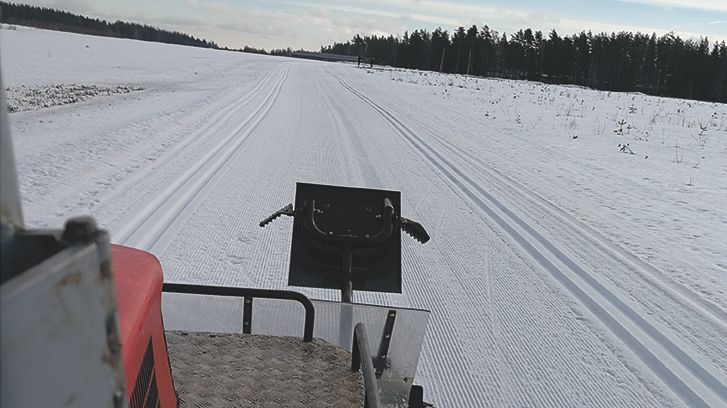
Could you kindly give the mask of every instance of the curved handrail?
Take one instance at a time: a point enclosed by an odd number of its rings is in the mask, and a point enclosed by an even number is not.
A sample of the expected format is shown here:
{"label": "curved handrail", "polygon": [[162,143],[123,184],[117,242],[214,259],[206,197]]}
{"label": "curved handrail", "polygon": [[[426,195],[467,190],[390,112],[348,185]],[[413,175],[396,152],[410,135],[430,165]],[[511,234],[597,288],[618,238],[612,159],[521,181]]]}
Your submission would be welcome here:
{"label": "curved handrail", "polygon": [[305,310],[304,331],[303,339],[306,343],[312,341],[315,318],[315,309],[313,303],[306,296],[301,293],[292,291],[246,288],[233,287],[213,286],[191,284],[171,283],[163,283],[162,292],[173,293],[206,295],[215,296],[240,297],[263,298],[297,301],[302,304]]}
{"label": "curved handrail", "polygon": [[372,236],[356,237],[341,235],[335,236],[320,229],[315,222],[315,199],[305,203],[303,225],[305,230],[319,240],[324,241],[334,241],[338,243],[347,243],[361,245],[376,245],[388,239],[394,228],[394,209],[393,205],[389,199],[385,197],[383,207],[382,226],[381,230]]}

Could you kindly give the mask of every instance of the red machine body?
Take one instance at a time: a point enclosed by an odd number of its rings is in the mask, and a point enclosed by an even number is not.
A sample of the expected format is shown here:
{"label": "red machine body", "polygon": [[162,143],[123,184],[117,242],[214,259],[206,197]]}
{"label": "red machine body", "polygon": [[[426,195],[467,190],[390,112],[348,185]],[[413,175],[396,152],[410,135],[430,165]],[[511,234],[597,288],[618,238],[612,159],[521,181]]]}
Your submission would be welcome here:
{"label": "red machine body", "polygon": [[173,386],[161,313],[161,296],[163,280],[162,268],[156,257],[144,251],[112,244],[112,260],[119,320],[121,348],[125,374],[125,382],[130,408],[145,407],[177,407],[177,400]]}

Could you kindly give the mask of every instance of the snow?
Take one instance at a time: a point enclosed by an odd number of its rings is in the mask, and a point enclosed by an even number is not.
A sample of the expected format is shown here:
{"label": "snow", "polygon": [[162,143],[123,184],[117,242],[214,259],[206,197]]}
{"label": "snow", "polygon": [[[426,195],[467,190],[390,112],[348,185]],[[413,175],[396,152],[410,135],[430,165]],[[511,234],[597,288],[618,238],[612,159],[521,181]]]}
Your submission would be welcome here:
{"label": "snow", "polygon": [[61,105],[76,103],[98,96],[108,96],[114,94],[120,94],[143,90],[141,87],[129,87],[125,86],[107,87],[80,85],[73,84],[69,85],[59,84],[34,87],[27,87],[23,85],[17,88],[6,88],[8,110],[12,112],[46,108]]}
{"label": "snow", "polygon": [[[638,407],[725,406],[727,397],[727,105],[523,82],[306,61],[19,28],[0,31],[0,49],[4,86],[14,89],[74,89],[79,86],[102,89],[143,89],[130,92],[107,92],[68,104],[42,103],[10,115],[27,224],[37,227],[58,227],[68,216],[90,213],[112,232],[112,241],[149,250],[162,260],[166,280],[286,289],[290,225],[286,219],[261,230],[256,223],[292,200],[296,180],[402,190],[403,215],[423,223],[433,239],[423,247],[407,237],[402,240],[404,294],[355,293],[356,301],[430,309],[432,313],[416,380],[425,387],[425,397],[440,406]],[[315,298],[336,299],[334,291],[293,288]],[[627,144],[634,154],[619,152]]]}

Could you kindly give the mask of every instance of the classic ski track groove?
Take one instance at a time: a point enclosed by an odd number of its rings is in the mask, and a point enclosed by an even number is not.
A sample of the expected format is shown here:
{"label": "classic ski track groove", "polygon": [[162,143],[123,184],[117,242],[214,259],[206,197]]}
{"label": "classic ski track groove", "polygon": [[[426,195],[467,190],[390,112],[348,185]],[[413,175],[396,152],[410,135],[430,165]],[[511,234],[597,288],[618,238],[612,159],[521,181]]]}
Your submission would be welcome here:
{"label": "classic ski track groove", "polygon": [[[545,238],[498,201],[470,178],[422,140],[395,116],[339,78],[341,85],[368,104],[376,111],[423,156],[479,207],[487,216],[498,224],[517,244],[558,281],[602,322],[615,335],[676,394],[690,406],[717,407],[727,403],[727,387],[712,373],[702,366],[590,274],[564,254]],[[686,375],[694,380],[687,382],[682,377]],[[599,299],[605,300],[602,305]]]}
{"label": "classic ski track groove", "polygon": [[[727,309],[697,293],[687,286],[668,277],[659,269],[644,261],[637,255],[607,238],[603,234],[567,213],[541,196],[520,183],[474,156],[465,149],[450,141],[443,138],[420,121],[416,122],[433,138],[444,144],[449,144],[450,150],[455,149],[468,157],[471,162],[478,162],[475,165],[492,174],[501,177],[503,182],[508,184],[508,187],[516,187],[523,195],[532,197],[536,201],[540,201],[541,209],[548,211],[545,207],[551,208],[551,215],[561,214],[560,220],[567,221],[584,236],[604,251],[608,251],[618,262],[636,272],[657,286],[669,296],[688,307],[697,306],[696,311],[704,309],[704,316],[710,319],[724,330],[727,329]],[[493,130],[492,125],[486,121],[477,120],[457,110],[443,106],[448,115],[457,116],[459,120],[468,121],[483,127],[489,131]],[[543,149],[550,150],[546,144]],[[488,136],[489,132],[483,133]],[[650,273],[651,278],[647,277]]]}
{"label": "classic ski track groove", "polygon": [[611,241],[602,234],[583,222],[568,214],[535,192],[473,155],[465,149],[429,130],[428,134],[446,148],[483,170],[489,174],[498,177],[511,188],[515,187],[521,194],[539,203],[540,208],[567,224],[574,230],[604,251],[608,252],[621,264],[638,273],[644,278],[656,285],[673,299],[709,318],[723,330],[727,330],[727,311],[713,302],[696,293],[691,289],[665,276],[662,271],[644,261],[632,252]]}
{"label": "classic ski track groove", "polygon": [[[453,406],[547,406],[567,406],[562,395],[549,393],[547,389],[557,389],[560,385],[557,379],[544,378],[543,383],[536,387],[523,383],[522,378],[526,378],[533,368],[527,360],[528,354],[499,337],[499,326],[505,327],[509,333],[517,333],[506,307],[503,311],[504,320],[493,308],[482,312],[491,315],[491,320],[486,319],[481,323],[492,328],[492,338],[487,340],[490,344],[498,344],[494,349],[495,356],[484,356],[473,360],[472,355],[480,356],[489,349],[473,343],[471,339],[486,340],[489,331],[480,332],[477,326],[458,327],[455,322],[465,322],[472,319],[460,313],[458,308],[449,308],[449,302],[442,303],[442,299],[451,299],[454,304],[467,307],[461,310],[477,311],[482,305],[469,296],[461,296],[461,293],[490,293],[489,286],[495,284],[491,279],[484,285],[460,275],[466,268],[457,256],[450,256],[458,251],[456,241],[442,240],[438,242],[440,256],[448,259],[450,263],[440,263],[432,259],[435,263],[432,268],[439,271],[447,270],[456,276],[455,281],[464,286],[461,291],[447,283],[449,279],[438,274],[428,276],[421,264],[427,262],[417,256],[408,258],[404,253],[403,268],[417,277],[416,281],[431,279],[445,281],[426,285],[405,285],[409,299],[415,304],[428,306],[436,317],[430,320],[427,335],[429,347],[424,348],[421,362],[424,371],[440,373],[429,380],[438,385],[433,391],[444,401],[450,401]],[[572,376],[568,381],[573,383],[576,388],[589,392],[594,391],[594,383]],[[566,362],[565,370],[575,370],[569,363],[569,357],[554,346],[549,349],[560,354],[559,361]],[[480,368],[486,370],[474,376],[469,368],[479,367],[483,362],[488,365]],[[609,406],[590,397],[584,397],[593,402],[594,407],[604,407]],[[433,287],[446,288],[450,295],[443,297]],[[526,309],[518,307],[520,319],[528,315]],[[497,277],[497,285],[507,287],[507,281]],[[503,383],[504,389],[495,388],[494,392],[488,386]],[[466,341],[451,333],[460,333],[471,340]],[[501,295],[506,297],[519,294],[509,291]],[[539,324],[529,319],[525,319],[534,324]],[[387,169],[392,173],[396,169]]]}
{"label": "classic ski track groove", "polygon": [[[624,406],[646,406],[633,400],[635,395],[625,396],[629,404],[618,398],[610,402],[598,401],[592,396],[598,394],[598,383],[576,376],[561,378],[543,377],[537,386],[522,381],[539,368],[530,359],[539,352],[523,344],[509,344],[512,338],[500,337],[500,327],[511,336],[519,331],[518,324],[528,324],[549,331],[557,331],[547,321],[535,320],[529,317],[528,309],[515,301],[498,311],[482,304],[477,298],[462,294],[488,293],[491,285],[499,287],[496,298],[513,300],[522,294],[510,288],[512,280],[487,272],[488,282],[469,278],[467,265],[456,254],[460,248],[458,241],[446,239],[439,240],[435,237],[437,252],[446,262],[422,259],[418,256],[408,257],[403,253],[404,269],[416,277],[413,281],[430,281],[429,285],[411,285],[406,287],[406,293],[412,304],[425,305],[434,312],[427,331],[427,347],[423,349],[422,370],[439,373],[429,380],[438,385],[432,391],[443,401],[449,401],[452,406],[567,406],[569,402],[564,394],[551,392],[563,386],[562,380],[583,392],[581,402],[588,401],[595,407]],[[556,353],[558,362],[565,364],[560,368],[564,372],[579,371],[566,348],[554,341],[546,340],[548,353]],[[473,320],[464,310],[483,316],[491,316],[472,324],[459,324]],[[590,343],[580,343],[576,346],[589,348]],[[434,276],[427,273],[426,269],[438,271]],[[433,288],[442,288],[448,291],[446,295]],[[427,268],[421,267],[428,262],[435,261]],[[582,323],[572,322],[572,329]],[[444,180],[434,172],[433,177]],[[513,268],[520,268],[515,264],[508,264]],[[597,349],[588,349],[592,353],[597,353]],[[493,348],[482,344],[497,345]],[[388,169],[394,173],[398,169]]]}
{"label": "classic ski track groove", "polygon": [[197,129],[175,143],[174,147],[168,150],[157,159],[143,167],[138,169],[131,175],[116,183],[114,189],[98,197],[98,201],[104,201],[109,198],[125,192],[132,186],[136,185],[140,181],[147,177],[157,169],[165,166],[168,162],[173,161],[177,158],[178,154],[187,149],[194,148],[198,144],[202,143],[201,135],[214,134],[215,130],[222,124],[228,121],[235,115],[241,112],[269,82],[276,70],[272,70],[251,89],[244,94],[241,98],[220,111],[213,113],[203,126]]}
{"label": "classic ski track groove", "polygon": [[416,121],[419,127],[430,137],[443,147],[454,153],[455,157],[464,159],[466,165],[475,171],[486,172],[488,182],[494,182],[506,187],[501,189],[503,193],[511,198],[513,202],[523,199],[527,199],[531,201],[528,206],[536,205],[541,210],[558,220],[559,224],[569,229],[580,238],[584,238],[601,252],[608,255],[622,266],[636,273],[653,287],[659,290],[671,299],[705,319],[715,326],[719,332],[717,335],[727,336],[727,313],[718,305],[698,295],[688,288],[664,276],[663,272],[641,260],[638,256],[612,242],[601,234],[581,221],[563,211],[538,194],[473,155],[465,149],[440,136],[421,122]]}
{"label": "classic ski track groove", "polygon": [[[716,350],[719,356],[720,344],[715,342],[707,344],[691,344],[688,332],[702,333],[705,338],[712,339],[726,338],[727,334],[727,316],[723,317],[724,312],[717,305],[697,296],[694,292],[662,276],[660,271],[640,259],[626,250],[614,244],[583,223],[554,206],[545,199],[485,163],[465,150],[424,128],[424,133],[441,146],[454,154],[457,159],[464,158],[463,162],[468,171],[479,172],[488,182],[500,186],[499,192],[514,202],[528,202],[522,206],[537,208],[555,220],[561,228],[598,249],[599,253],[607,256],[626,270],[632,271],[643,279],[642,287],[659,291],[672,301],[668,306],[680,306],[695,315],[695,319],[690,319],[684,322],[686,326],[674,333],[681,337],[682,342],[713,356]],[[662,320],[661,327],[669,328],[674,324],[667,320]],[[726,365],[723,364],[718,367],[723,370]],[[530,217],[537,223],[537,217]],[[624,289],[617,284],[618,289]]]}
{"label": "classic ski track groove", "polygon": [[[470,364],[467,354],[463,351],[467,348],[457,337],[447,339],[446,345],[435,342],[434,349],[426,358],[431,361],[425,362],[421,358],[419,363],[435,365],[440,373],[457,373],[456,376],[442,375],[435,379],[440,382],[440,392],[446,391],[446,399],[456,406],[472,406],[473,400],[482,403],[482,397],[487,396],[488,404],[493,405],[497,398],[492,398],[484,388],[481,382],[467,370],[463,371],[460,369]],[[357,130],[347,120],[347,116],[340,108],[343,104],[335,102],[326,87],[316,79],[317,87],[321,90],[322,102],[326,106],[338,135],[348,140],[341,143],[354,145],[349,147],[356,151],[356,164],[347,160],[350,166],[361,166],[360,176],[366,186],[382,186],[381,177],[378,173],[363,145],[357,136]],[[443,305],[437,306],[437,297],[429,288],[416,285],[409,286],[404,282],[410,296],[418,300],[417,304],[432,305],[438,318],[430,320],[428,334],[433,339],[440,333],[454,333],[457,329],[453,322],[462,318],[453,314]],[[357,295],[367,303],[382,304],[392,303],[385,294],[363,292]],[[405,269],[413,271],[420,268],[419,259],[412,260],[403,253],[402,265]],[[497,381],[496,374],[488,377],[493,383]],[[393,172],[386,162],[386,171]],[[359,176],[359,172],[354,169],[353,173]],[[529,404],[533,405],[534,401],[529,398]],[[341,132],[342,126],[346,131]],[[446,252],[441,254],[447,256]]]}
{"label": "classic ski track groove", "polygon": [[651,283],[658,285],[660,289],[672,299],[700,314],[707,317],[727,335],[727,313],[716,304],[696,294],[690,289],[663,276],[663,273],[656,268],[648,264],[629,251],[611,242],[601,234],[581,221],[567,214],[538,194],[483,162],[483,161],[460,147],[433,134],[430,134],[444,147],[465,157],[469,162],[485,171],[502,179],[511,187],[515,187],[519,193],[538,203],[541,209],[569,226],[573,230],[581,233],[580,236],[585,237],[592,244],[607,252],[622,265],[636,271]]}
{"label": "classic ski track groove", "polygon": [[[696,326],[685,326],[682,330],[678,330],[674,333],[682,338],[682,349],[686,345],[705,351],[705,355],[719,355],[720,343],[714,342],[704,345],[700,343],[694,344],[690,342],[691,338],[686,333],[702,333],[706,339],[718,339],[727,337],[727,327],[726,320],[720,317],[721,311],[718,306],[706,300],[706,306],[697,301],[702,299],[685,287],[680,287],[674,282],[660,278],[661,272],[657,270],[626,250],[612,243],[575,218],[566,214],[545,199],[485,163],[464,149],[438,135],[422,123],[413,119],[424,133],[441,146],[454,154],[454,160],[462,159],[462,165],[468,175],[471,171],[486,178],[487,182],[500,186],[498,192],[510,198],[511,202],[528,202],[522,206],[529,208],[537,208],[555,219],[559,226],[564,227],[573,237],[584,238],[602,254],[606,255],[623,267],[638,274],[643,280],[643,287],[658,290],[674,302],[667,305],[680,305],[696,315],[698,323],[691,319],[684,323],[696,324]],[[672,328],[672,323],[667,320],[657,323],[663,328]],[[723,370],[725,366],[715,362],[719,370]],[[538,217],[530,216],[533,221],[538,222]],[[705,321],[709,326],[705,326]]]}
{"label": "classic ski track groove", "polygon": [[[460,274],[468,269],[455,254],[458,250],[457,242],[445,239],[437,242],[438,254],[449,262],[428,259],[433,270],[449,272],[443,276],[439,274],[430,275],[421,267],[428,262],[417,255],[409,258],[404,252],[402,261],[405,270],[412,274],[413,281],[434,280],[428,285],[406,285],[409,280],[405,280],[406,293],[412,304],[423,305],[432,310],[434,318],[430,320],[426,343],[421,362],[423,371],[440,373],[428,380],[437,385],[432,391],[443,401],[448,401],[454,406],[568,406],[562,394],[555,394],[549,391],[560,387],[563,381],[584,392],[584,400],[591,401],[594,407],[610,407],[609,403],[595,400],[591,393],[598,394],[596,383],[580,377],[568,376],[568,380],[544,377],[537,388],[522,381],[535,369],[528,357],[538,353],[525,345],[510,345],[508,339],[500,337],[500,327],[511,335],[518,332],[517,322],[534,325],[551,325],[528,317],[528,310],[517,304],[497,312],[493,306],[489,310],[474,298],[462,293],[490,293],[490,286],[495,285],[507,292],[497,293],[500,298],[514,298],[521,294],[510,289],[510,280],[487,273],[487,282],[469,279],[467,274]],[[567,351],[563,352],[558,344],[549,341],[549,352],[557,353],[559,362],[566,364],[561,368],[568,372],[579,370],[572,363]],[[480,320],[478,325],[458,325],[454,322],[468,322],[472,317],[462,314],[461,309],[477,313],[481,308],[483,315],[490,315],[489,319]],[[472,342],[472,338],[498,346],[493,348]],[[397,169],[388,167],[389,160],[384,162],[388,172],[396,173]],[[517,305],[517,318],[507,311]],[[444,297],[435,287],[447,289],[448,294]],[[635,407],[644,405],[631,399],[629,405]],[[623,400],[617,399],[610,402],[617,404],[626,404]],[[451,286],[451,282],[457,282],[462,288]],[[333,106],[346,106],[343,101]],[[445,180],[434,173],[439,180]],[[472,370],[480,373],[473,375]],[[372,185],[382,185],[378,182]]]}
{"label": "classic ski track groove", "polygon": [[[148,250],[152,249],[155,245],[210,179],[215,176],[260,124],[272,107],[287,77],[288,72],[286,68],[265,96],[262,103],[224,138],[193,166],[180,175],[143,208],[136,212],[134,218],[124,225],[114,236],[115,242]],[[168,209],[162,213],[161,209]]]}

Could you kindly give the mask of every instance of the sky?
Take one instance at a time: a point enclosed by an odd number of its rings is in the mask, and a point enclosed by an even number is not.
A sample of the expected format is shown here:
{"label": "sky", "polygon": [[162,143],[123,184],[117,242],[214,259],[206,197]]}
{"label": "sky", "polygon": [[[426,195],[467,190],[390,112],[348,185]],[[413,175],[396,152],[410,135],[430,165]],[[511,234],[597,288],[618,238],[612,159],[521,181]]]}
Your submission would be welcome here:
{"label": "sky", "polygon": [[461,1],[439,0],[390,0],[384,1],[362,0],[269,0],[263,1],[239,0],[15,0],[20,3],[56,8],[97,18],[132,21],[184,32],[234,48],[248,46],[265,49],[290,47],[296,49],[318,50],[321,46],[348,40],[356,34],[402,34],[405,30],[442,28],[452,31],[460,26],[485,25],[508,34],[527,27],[545,32],[555,29],[563,36],[584,30],[598,32],[627,31],[663,34],[672,31],[685,38],[707,37],[712,41],[727,41],[727,0],[471,0]]}

